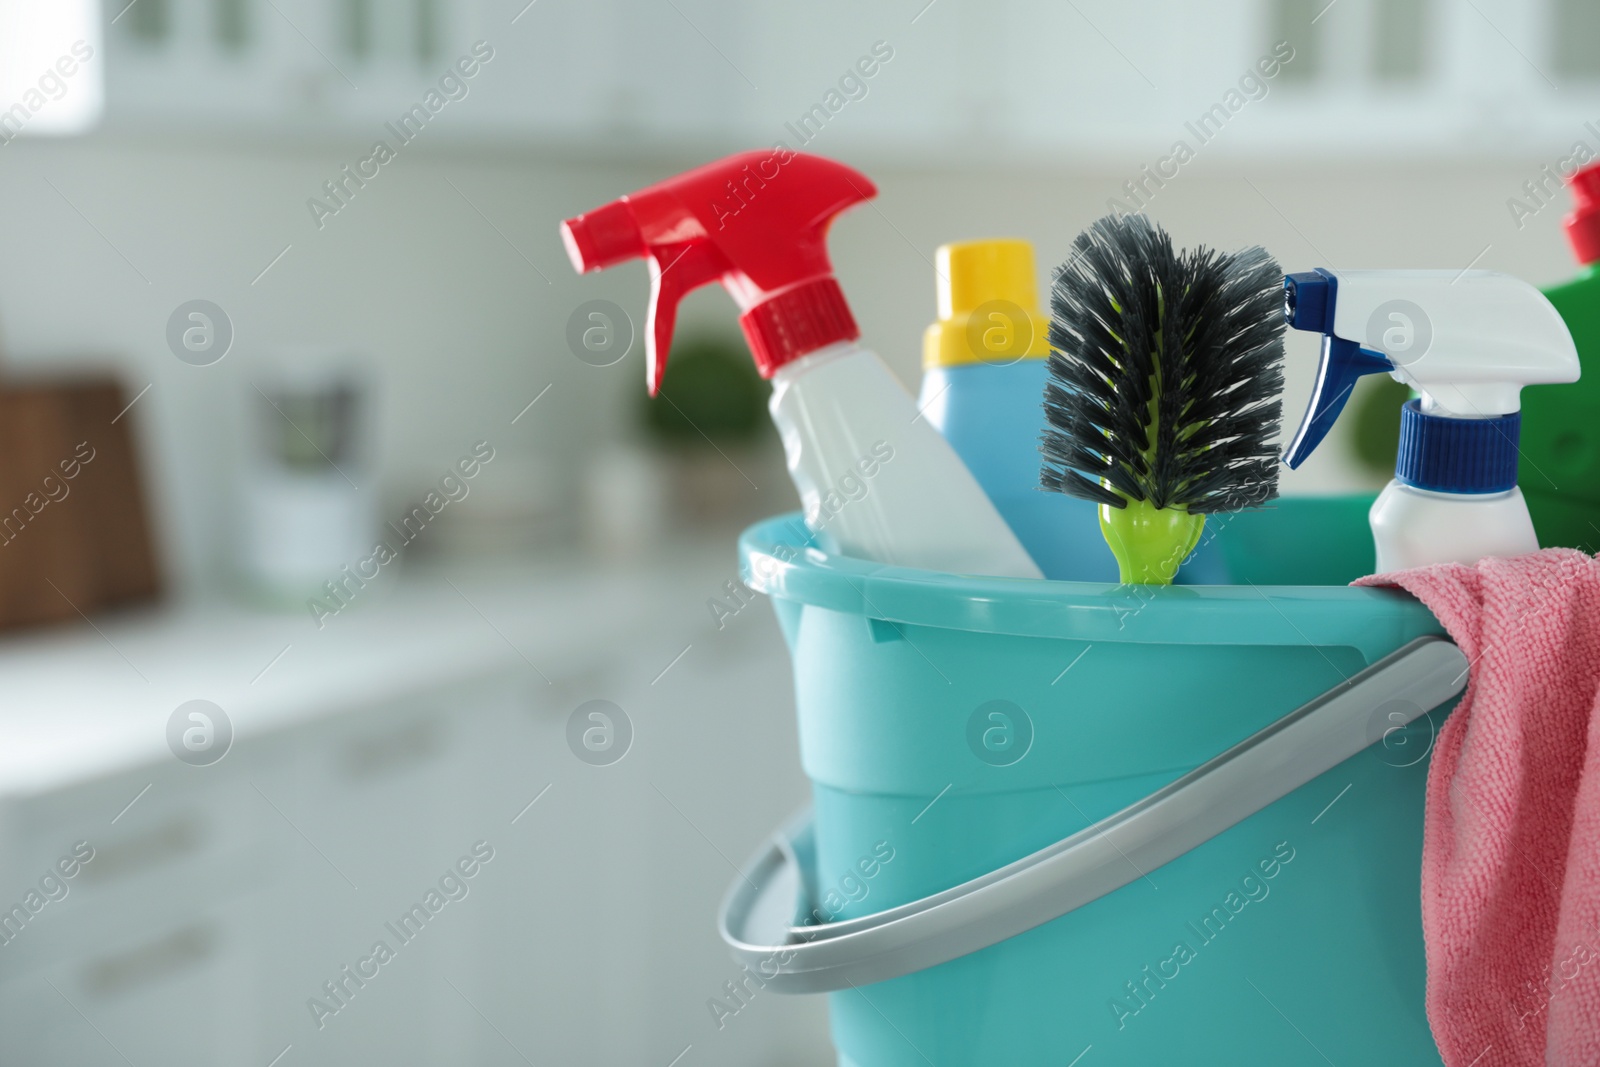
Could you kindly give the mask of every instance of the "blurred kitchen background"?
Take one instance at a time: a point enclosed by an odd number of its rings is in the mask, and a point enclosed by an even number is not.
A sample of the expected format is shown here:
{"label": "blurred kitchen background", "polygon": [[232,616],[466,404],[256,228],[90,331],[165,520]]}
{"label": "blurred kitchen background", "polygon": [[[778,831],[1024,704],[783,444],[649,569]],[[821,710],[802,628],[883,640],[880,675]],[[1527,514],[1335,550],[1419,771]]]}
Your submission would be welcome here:
{"label": "blurred kitchen background", "polygon": [[[1561,172],[1600,155],[1600,8],[1584,0],[1033,0],[752,3],[680,0],[0,0],[0,168],[0,902],[0,1063],[813,1065],[831,1062],[823,1001],[729,990],[740,977],[713,929],[717,899],[767,831],[802,801],[786,656],[767,606],[736,584],[735,536],[744,523],[795,505],[726,297],[714,287],[686,302],[665,405],[643,400],[644,268],[576,277],[557,239],[557,222],[718,154],[777,142],[845,160],[874,176],[881,195],[834,226],[833,257],[868,342],[915,388],[922,330],[934,315],[933,249],[947,240],[1014,234],[1036,243],[1042,289],[1078,230],[1117,203],[1150,211],[1182,244],[1265,245],[1285,266],[1495,268],[1547,285],[1576,270],[1561,233]],[[1315,495],[1381,485],[1384,441],[1361,440],[1348,421],[1284,490]],[[446,903],[406,942],[387,930],[444,877]],[[1290,337],[1289,418],[1308,394],[1314,349]],[[381,939],[396,951],[365,981],[352,980]]]}

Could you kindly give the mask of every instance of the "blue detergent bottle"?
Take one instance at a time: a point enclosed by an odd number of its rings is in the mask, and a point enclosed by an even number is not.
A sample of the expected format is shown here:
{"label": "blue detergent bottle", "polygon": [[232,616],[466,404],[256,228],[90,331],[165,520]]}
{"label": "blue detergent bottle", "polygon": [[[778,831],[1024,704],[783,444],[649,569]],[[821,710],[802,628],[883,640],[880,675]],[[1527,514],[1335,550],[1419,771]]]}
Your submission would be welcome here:
{"label": "blue detergent bottle", "polygon": [[[1047,579],[1118,583],[1118,566],[1100,531],[1096,507],[1093,502],[1039,489],[1039,438],[1043,427],[1042,400],[1047,377],[1048,321],[1039,310],[1032,245],[1024,239],[997,238],[945,244],[936,253],[938,319],[924,333],[924,373],[918,405],[923,415],[952,445]],[[1207,537],[1180,569],[1177,584],[1224,584],[1228,580],[1221,556]]]}

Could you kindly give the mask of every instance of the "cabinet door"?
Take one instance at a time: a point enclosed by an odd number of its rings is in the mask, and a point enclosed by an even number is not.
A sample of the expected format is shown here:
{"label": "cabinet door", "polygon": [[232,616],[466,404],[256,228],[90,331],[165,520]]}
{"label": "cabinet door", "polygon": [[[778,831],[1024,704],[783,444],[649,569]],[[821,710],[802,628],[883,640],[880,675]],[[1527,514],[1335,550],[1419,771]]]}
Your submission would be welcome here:
{"label": "cabinet door", "polygon": [[[284,862],[280,888],[264,903],[255,929],[265,958],[259,983],[260,1044],[256,1051],[263,1064],[292,1042],[299,1063],[380,1062],[394,1064],[450,1062],[459,1051],[451,1045],[463,1010],[448,981],[469,967],[465,940],[475,884],[492,873],[493,863],[467,883],[466,895],[440,880],[489,833],[471,813],[470,794],[480,786],[475,753],[462,742],[499,691],[499,682],[482,680],[379,703],[359,713],[309,721],[272,742],[285,752],[277,773],[254,784],[259,804],[271,814]],[[379,942],[386,946],[387,962],[373,955]],[[442,904],[430,912],[430,890]]]}
{"label": "cabinet door", "polygon": [[[508,843],[482,886],[483,907],[472,912],[479,962],[461,989],[483,1013],[470,1045],[473,1064],[514,1067],[528,1059],[576,1065],[671,1061],[692,1044],[684,1063],[736,1066],[830,1062],[824,999],[761,996],[720,1030],[706,1004],[739,974],[715,930],[715,911],[735,868],[806,795],[797,755],[788,662],[769,608],[756,602],[719,633],[703,601],[722,587],[720,572],[659,608],[596,671],[529,687],[521,705],[497,727],[494,782]],[[575,710],[592,700],[610,700],[628,716],[633,734],[628,754],[607,766],[581,761],[569,745],[568,723]],[[510,819],[548,784],[549,790],[511,826]]]}
{"label": "cabinet door", "polygon": [[[800,765],[790,662],[769,605],[759,600],[745,608],[720,631],[707,629],[679,665],[649,689],[646,724],[660,722],[659,736],[641,752],[641,768],[650,779],[646,849],[636,860],[640,872],[656,872],[637,902],[644,909],[650,993],[643,1007],[648,1030],[676,1051],[692,1043],[695,1063],[725,1067],[753,1064],[823,1064],[833,1062],[826,1020],[826,997],[784,996],[745,986],[743,1005],[729,996],[724,985],[742,977],[716,930],[716,910],[742,863],[810,796]],[[711,1010],[713,999],[736,1010],[732,1016]]]}
{"label": "cabinet door", "polygon": [[249,994],[253,965],[246,936],[248,903],[241,900],[204,908],[181,923],[146,924],[132,907],[124,912],[119,930],[106,934],[102,941],[0,984],[0,1033],[4,1034],[4,1061],[34,1067],[77,1067],[128,1062],[176,1067],[238,1067],[254,1062],[246,1053],[243,1039],[251,1027]]}
{"label": "cabinet door", "polygon": [[567,717],[580,703],[610,695],[612,663],[563,671],[542,665],[551,683],[533,677],[478,726],[483,787],[474,796],[497,856],[478,878],[462,915],[471,922],[472,966],[464,969],[451,996],[458,1004],[471,1001],[462,1032],[463,1059],[478,1065],[523,1064],[526,1059],[574,1066],[650,1061],[640,1053],[642,959],[630,943],[629,924],[643,918],[628,911],[641,873],[637,786],[616,789],[634,752],[608,766],[585,765],[574,756],[566,740]]}
{"label": "cabinet door", "polygon": [[[8,798],[0,809],[0,908],[9,909],[31,892],[48,900],[0,949],[0,982],[64,958],[76,958],[120,938],[134,915],[144,929],[183,924],[207,908],[240,895],[266,878],[273,863],[248,800],[248,755],[233,751],[222,762],[204,767],[187,766],[170,757],[152,765],[40,795]],[[71,878],[60,878],[63,863],[74,870]],[[47,899],[52,889],[61,899]]]}
{"label": "cabinet door", "polygon": [[[118,75],[108,106],[112,118],[218,127],[225,124],[349,131],[363,150],[415,104],[429,106],[426,140],[459,140],[467,136],[531,135],[563,143],[670,143],[671,139],[725,137],[731,119],[755,99],[760,78],[730,58],[744,52],[744,11],[727,0],[681,0],[667,6],[632,0],[592,0],[580,5],[478,3],[473,0],[168,0],[160,4],[145,0],[112,25],[106,44]],[[474,73],[464,82],[451,71],[463,60]]]}

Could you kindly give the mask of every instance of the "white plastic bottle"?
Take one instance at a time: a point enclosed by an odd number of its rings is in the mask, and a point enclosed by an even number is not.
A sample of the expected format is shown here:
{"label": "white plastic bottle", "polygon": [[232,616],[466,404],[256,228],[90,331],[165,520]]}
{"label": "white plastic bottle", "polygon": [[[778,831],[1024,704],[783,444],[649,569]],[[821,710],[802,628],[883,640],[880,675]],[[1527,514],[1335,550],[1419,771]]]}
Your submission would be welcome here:
{"label": "white plastic bottle", "polygon": [[825,236],[833,216],[877,192],[866,176],[829,160],[777,148],[735,155],[659,183],[562,223],[563,240],[575,268],[586,273],[640,257],[651,265],[652,292],[646,336],[648,383],[653,393],[664,369],[679,300],[694,288],[718,281],[743,311],[739,320],[757,367],[774,385],[770,407],[808,523],[824,544],[845,554],[894,565],[969,574],[1038,578],[1040,571],[955,451],[918,411],[914,401],[878,356],[858,344],[859,331],[827,258]]}
{"label": "white plastic bottle", "polygon": [[954,450],[917,410],[912,399],[876,354],[851,341],[822,348],[776,370],[769,410],[781,436],[791,477],[798,491],[808,526],[844,554],[908,567],[1001,576],[1039,578],[1039,570]]}
{"label": "white plastic bottle", "polygon": [[1393,479],[1379,496],[1368,514],[1376,549],[1376,573],[1384,573],[1444,562],[1473,563],[1487,556],[1511,557],[1535,551],[1540,547],[1521,489],[1472,497],[1418,489]]}

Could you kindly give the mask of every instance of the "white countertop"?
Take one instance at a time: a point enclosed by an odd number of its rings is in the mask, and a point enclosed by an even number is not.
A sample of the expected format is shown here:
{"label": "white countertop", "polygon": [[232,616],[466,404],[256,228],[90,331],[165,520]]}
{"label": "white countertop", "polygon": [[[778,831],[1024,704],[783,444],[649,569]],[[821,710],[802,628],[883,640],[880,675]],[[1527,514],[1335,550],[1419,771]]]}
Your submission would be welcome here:
{"label": "white countertop", "polygon": [[170,756],[164,732],[176,706],[194,698],[212,701],[228,713],[237,741],[309,718],[365,707],[391,696],[511,670],[559,682],[656,644],[681,647],[681,635],[712,624],[704,603],[736,572],[731,544],[634,565],[604,566],[580,559],[497,565],[442,565],[398,573],[389,582],[376,581],[319,629],[309,609],[270,612],[223,600],[96,617],[94,621],[0,638],[0,795],[35,793],[75,780]]}

